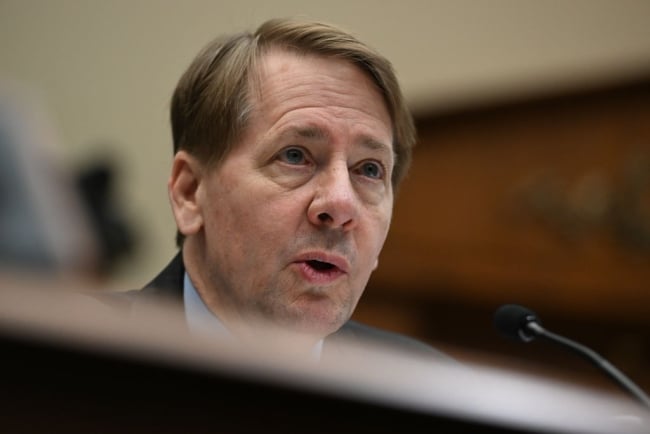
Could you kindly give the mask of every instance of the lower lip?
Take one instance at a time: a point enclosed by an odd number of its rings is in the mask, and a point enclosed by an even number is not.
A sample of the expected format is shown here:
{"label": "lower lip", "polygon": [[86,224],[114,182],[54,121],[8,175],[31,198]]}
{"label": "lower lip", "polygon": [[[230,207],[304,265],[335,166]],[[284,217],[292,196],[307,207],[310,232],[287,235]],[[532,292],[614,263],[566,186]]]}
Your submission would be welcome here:
{"label": "lower lip", "polygon": [[331,283],[335,281],[345,274],[344,272],[339,269],[335,267],[331,269],[325,270],[318,270],[310,266],[305,262],[298,262],[294,264],[298,267],[303,277],[310,283],[322,285]]}

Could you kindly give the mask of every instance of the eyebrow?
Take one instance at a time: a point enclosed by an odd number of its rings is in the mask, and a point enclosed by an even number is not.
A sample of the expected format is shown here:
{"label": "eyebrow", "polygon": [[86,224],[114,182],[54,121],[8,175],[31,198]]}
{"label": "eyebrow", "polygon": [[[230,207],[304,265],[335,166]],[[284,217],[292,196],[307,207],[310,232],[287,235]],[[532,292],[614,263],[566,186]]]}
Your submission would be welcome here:
{"label": "eyebrow", "polygon": [[[285,134],[290,135],[294,135],[302,138],[323,141],[329,139],[330,135],[326,130],[316,126],[311,126],[307,127],[290,128]],[[390,154],[394,154],[392,147],[380,141],[368,136],[363,136],[360,142],[361,145],[373,151],[381,151]]]}
{"label": "eyebrow", "polygon": [[303,138],[321,140],[325,140],[329,138],[330,134],[321,128],[317,127],[305,127],[301,128],[296,128],[289,131],[291,133],[293,133]]}

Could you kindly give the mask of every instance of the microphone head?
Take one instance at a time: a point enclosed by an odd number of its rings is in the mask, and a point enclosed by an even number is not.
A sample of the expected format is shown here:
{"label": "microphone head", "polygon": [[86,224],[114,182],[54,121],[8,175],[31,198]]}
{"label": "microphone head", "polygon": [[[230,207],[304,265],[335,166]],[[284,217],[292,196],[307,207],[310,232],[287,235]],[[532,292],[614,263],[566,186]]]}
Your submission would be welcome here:
{"label": "microphone head", "polygon": [[533,340],[536,335],[527,327],[531,323],[542,324],[536,314],[528,308],[514,304],[509,304],[499,307],[494,315],[494,324],[497,330],[505,337],[525,342]]}

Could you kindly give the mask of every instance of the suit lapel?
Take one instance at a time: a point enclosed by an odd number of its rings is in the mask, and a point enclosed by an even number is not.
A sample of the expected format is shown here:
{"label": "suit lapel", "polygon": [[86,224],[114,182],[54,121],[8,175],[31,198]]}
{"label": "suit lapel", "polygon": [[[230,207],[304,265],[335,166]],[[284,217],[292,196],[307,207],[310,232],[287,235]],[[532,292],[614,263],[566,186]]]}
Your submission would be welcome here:
{"label": "suit lapel", "polygon": [[161,296],[178,301],[182,301],[183,293],[183,286],[185,270],[182,258],[182,252],[178,252],[165,268],[151,281],[141,290],[141,293],[154,296]]}

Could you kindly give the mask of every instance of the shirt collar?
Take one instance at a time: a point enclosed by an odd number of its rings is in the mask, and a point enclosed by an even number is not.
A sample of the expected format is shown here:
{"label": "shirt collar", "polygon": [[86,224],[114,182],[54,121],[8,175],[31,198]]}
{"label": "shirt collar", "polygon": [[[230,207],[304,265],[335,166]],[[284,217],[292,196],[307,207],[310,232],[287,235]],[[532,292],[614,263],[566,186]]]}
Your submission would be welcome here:
{"label": "shirt collar", "polygon": [[190,331],[209,333],[217,333],[223,336],[233,337],[231,333],[215,314],[211,312],[201,298],[186,272],[184,275],[183,296],[185,317]]}

